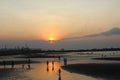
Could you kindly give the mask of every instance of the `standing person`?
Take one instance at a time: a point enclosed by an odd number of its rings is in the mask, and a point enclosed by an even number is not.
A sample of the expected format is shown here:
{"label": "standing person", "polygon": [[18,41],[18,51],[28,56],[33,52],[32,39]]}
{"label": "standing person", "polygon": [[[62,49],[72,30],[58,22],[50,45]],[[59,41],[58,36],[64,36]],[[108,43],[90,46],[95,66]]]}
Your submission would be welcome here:
{"label": "standing person", "polygon": [[4,69],[6,68],[6,63],[7,62],[3,61]]}
{"label": "standing person", "polygon": [[64,58],[64,65],[67,65],[67,58]]}
{"label": "standing person", "polygon": [[54,66],[54,61],[52,61],[52,66]]}
{"label": "standing person", "polygon": [[46,61],[47,67],[47,73],[49,70],[49,63],[50,62]]}
{"label": "standing person", "polygon": [[28,64],[28,68],[30,71],[31,67],[30,64]]}
{"label": "standing person", "polygon": [[59,61],[60,63],[61,58],[62,57],[58,56]]}
{"label": "standing person", "polygon": [[52,71],[54,71],[54,61],[52,61]]}
{"label": "standing person", "polygon": [[14,68],[14,61],[11,61],[11,68]]}
{"label": "standing person", "polygon": [[46,61],[47,66],[48,68],[49,62],[49,61]]}
{"label": "standing person", "polygon": [[31,67],[30,65],[31,63],[31,59],[29,57],[28,62],[28,69],[32,68]]}
{"label": "standing person", "polygon": [[22,64],[22,69],[24,69],[24,64]]}
{"label": "standing person", "polygon": [[28,62],[28,64],[31,64],[31,59],[29,57]]}

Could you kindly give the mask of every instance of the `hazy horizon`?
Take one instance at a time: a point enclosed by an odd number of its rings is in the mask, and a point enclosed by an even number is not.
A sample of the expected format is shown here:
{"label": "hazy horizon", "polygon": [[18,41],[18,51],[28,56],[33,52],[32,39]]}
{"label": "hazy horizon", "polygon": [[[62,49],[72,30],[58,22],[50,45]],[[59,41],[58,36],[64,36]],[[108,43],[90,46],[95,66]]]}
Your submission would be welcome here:
{"label": "hazy horizon", "polygon": [[[30,48],[53,49],[59,49],[63,48],[68,49],[81,49],[94,48],[115,47],[120,47],[120,14],[120,0],[68,0],[1,0],[0,3],[0,48],[4,47],[6,45],[8,48],[18,46],[23,46],[27,44]],[[54,44],[50,44],[49,42],[51,42],[48,40],[54,40]]]}

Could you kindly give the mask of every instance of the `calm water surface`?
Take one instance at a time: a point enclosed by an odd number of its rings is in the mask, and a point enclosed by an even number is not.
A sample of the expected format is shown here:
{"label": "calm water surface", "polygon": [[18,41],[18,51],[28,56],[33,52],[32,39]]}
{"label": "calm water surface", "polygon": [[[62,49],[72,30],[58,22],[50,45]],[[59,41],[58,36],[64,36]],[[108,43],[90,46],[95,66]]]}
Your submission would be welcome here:
{"label": "calm water surface", "polygon": [[[0,80],[60,80],[59,77],[58,71],[60,67],[61,66],[63,65],[63,61],[59,62],[58,63],[58,59],[50,59],[44,58],[46,59],[35,58],[37,59],[32,59],[34,60],[42,62],[42,63],[31,64],[31,69],[29,70],[27,69],[27,65],[24,66],[24,68],[23,70],[21,65],[15,65],[15,68],[13,69],[11,69],[11,66],[5,66],[7,67],[6,70],[4,70],[2,64],[0,67]],[[83,63],[120,63],[119,61],[108,61],[100,60],[101,61],[94,60],[89,59],[92,57],[98,57],[102,54],[99,55],[98,53],[97,55],[95,54],[91,56],[92,55],[85,56],[87,55],[78,55],[78,54],[71,57],[68,57],[68,64]],[[71,73],[62,69],[61,70],[61,80],[105,80],[103,79],[90,77],[90,76],[83,75],[81,74]],[[49,60],[50,62],[48,68],[50,69],[47,69],[46,60]],[[53,69],[51,61],[55,61],[54,64],[54,69]],[[14,57],[14,60],[21,60],[19,59],[15,59]],[[1,58],[2,61],[5,57],[2,57],[4,58]],[[11,60],[11,58],[8,59],[8,58],[5,59],[8,60],[6,59],[10,60],[9,59]],[[72,54],[73,53],[69,54],[72,55]]]}

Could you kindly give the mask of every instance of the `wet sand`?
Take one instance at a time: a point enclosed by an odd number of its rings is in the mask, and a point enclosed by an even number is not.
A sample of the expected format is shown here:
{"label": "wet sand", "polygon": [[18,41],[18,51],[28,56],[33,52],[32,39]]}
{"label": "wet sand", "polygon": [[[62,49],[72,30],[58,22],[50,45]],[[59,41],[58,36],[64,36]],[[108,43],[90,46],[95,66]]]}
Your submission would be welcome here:
{"label": "wet sand", "polygon": [[[5,65],[11,65],[11,62],[13,61],[14,63],[14,65],[21,64],[27,64],[28,62],[28,60],[16,60],[18,61],[10,60],[12,61],[5,61]],[[41,63],[38,61],[34,61],[32,59],[30,63]],[[3,64],[3,61],[0,61],[0,65],[3,66],[4,62]]]}
{"label": "wet sand", "polygon": [[82,75],[76,74],[71,73],[62,69],[61,70],[61,75],[58,74],[58,70],[60,69],[60,65],[62,65],[62,63],[56,62],[54,64],[54,71],[52,68],[52,62],[50,62],[49,67],[48,65],[49,69],[47,72],[47,67],[46,63],[42,63],[38,64],[39,63],[33,64],[31,64],[32,69],[25,69],[27,68],[22,69],[21,66],[18,66],[17,68],[17,66],[13,69],[9,67],[11,66],[6,66],[8,67],[4,70],[2,67],[0,70],[0,80],[60,80],[59,78],[60,76],[61,80],[81,80],[79,79],[84,80],[100,80],[92,77]]}
{"label": "wet sand", "polygon": [[106,80],[120,80],[120,64],[118,63],[113,63],[115,64],[111,63],[105,63],[107,64],[103,63],[105,64],[100,63],[98,64],[73,64],[65,66],[62,66],[62,68],[72,73],[77,73],[89,76],[97,78],[102,78]]}

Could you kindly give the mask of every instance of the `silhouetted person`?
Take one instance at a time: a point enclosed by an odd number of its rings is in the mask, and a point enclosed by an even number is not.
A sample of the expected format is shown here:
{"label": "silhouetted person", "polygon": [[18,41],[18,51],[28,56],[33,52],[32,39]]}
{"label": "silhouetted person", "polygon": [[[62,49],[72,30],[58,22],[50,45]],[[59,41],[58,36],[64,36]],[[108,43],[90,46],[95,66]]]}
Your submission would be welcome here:
{"label": "silhouetted person", "polygon": [[46,63],[48,68],[49,62],[47,61]]}
{"label": "silhouetted person", "polygon": [[64,58],[64,65],[67,65],[67,58]]}
{"label": "silhouetted person", "polygon": [[28,64],[31,64],[31,59],[29,57],[28,62]]}
{"label": "silhouetted person", "polygon": [[11,61],[11,68],[14,68],[14,61]]}
{"label": "silhouetted person", "polygon": [[4,69],[6,68],[6,63],[7,62],[3,61]]}
{"label": "silhouetted person", "polygon": [[31,69],[30,63],[31,65],[31,59],[29,57],[28,62],[28,69]]}
{"label": "silhouetted person", "polygon": [[54,61],[52,61],[52,66],[54,66]]}
{"label": "silhouetted person", "polygon": [[104,56],[102,53],[101,57],[103,58]]}
{"label": "silhouetted person", "polygon": [[54,71],[54,61],[52,61],[52,71]]}
{"label": "silhouetted person", "polygon": [[24,64],[22,64],[22,69],[24,69]]}
{"label": "silhouetted person", "polygon": [[31,69],[31,67],[29,63],[28,65],[28,69]]}
{"label": "silhouetted person", "polygon": [[58,58],[60,62],[61,57],[59,55]]}
{"label": "silhouetted person", "polygon": [[46,61],[47,69],[47,73],[49,70],[49,61]]}

